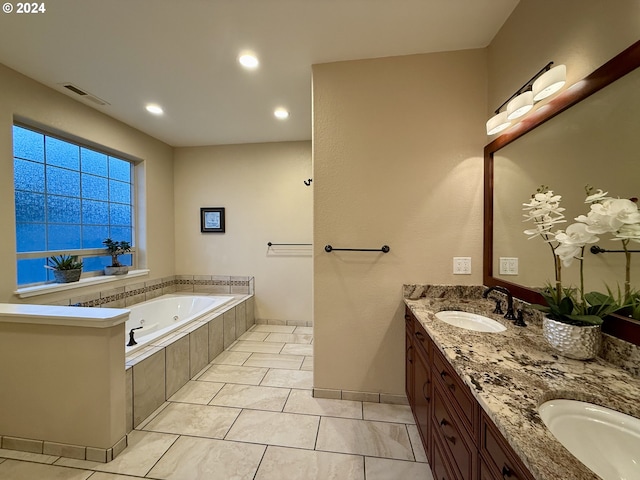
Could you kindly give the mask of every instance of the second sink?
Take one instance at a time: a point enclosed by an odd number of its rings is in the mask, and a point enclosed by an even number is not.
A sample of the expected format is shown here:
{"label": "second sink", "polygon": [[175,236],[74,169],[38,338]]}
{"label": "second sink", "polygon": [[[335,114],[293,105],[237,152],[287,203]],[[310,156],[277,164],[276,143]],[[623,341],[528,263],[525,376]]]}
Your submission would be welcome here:
{"label": "second sink", "polygon": [[440,320],[457,327],[479,332],[488,332],[495,333],[505,331],[506,327],[500,323],[490,318],[477,314],[460,311],[440,311],[434,315]]}

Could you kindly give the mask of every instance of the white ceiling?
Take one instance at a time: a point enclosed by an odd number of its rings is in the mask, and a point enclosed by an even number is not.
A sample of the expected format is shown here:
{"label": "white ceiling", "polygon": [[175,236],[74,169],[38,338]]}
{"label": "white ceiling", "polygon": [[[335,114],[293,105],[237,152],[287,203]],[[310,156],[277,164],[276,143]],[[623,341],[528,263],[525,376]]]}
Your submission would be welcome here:
{"label": "white ceiling", "polygon": [[[0,62],[48,86],[80,99],[61,87],[61,83],[69,82],[110,103],[104,106],[89,105],[173,146],[188,146],[297,140],[311,139],[311,65],[316,63],[486,47],[517,5],[518,0],[44,0],[46,12],[35,14],[0,13]],[[256,51],[261,64],[257,71],[246,71],[236,62],[239,52],[245,49]],[[143,109],[147,102],[159,103],[166,112],[161,116],[152,116]],[[274,108],[281,105],[289,109],[292,115],[285,122],[273,118]]]}

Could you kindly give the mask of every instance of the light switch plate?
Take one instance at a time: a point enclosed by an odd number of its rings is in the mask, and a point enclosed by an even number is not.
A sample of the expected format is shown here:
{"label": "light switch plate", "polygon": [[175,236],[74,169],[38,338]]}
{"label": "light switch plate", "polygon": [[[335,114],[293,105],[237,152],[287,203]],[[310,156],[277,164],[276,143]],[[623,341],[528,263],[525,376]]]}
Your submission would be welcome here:
{"label": "light switch plate", "polygon": [[499,273],[502,275],[518,275],[518,257],[500,257],[500,264]]}
{"label": "light switch plate", "polygon": [[464,274],[471,275],[471,257],[453,257],[453,274],[459,275],[460,274]]}

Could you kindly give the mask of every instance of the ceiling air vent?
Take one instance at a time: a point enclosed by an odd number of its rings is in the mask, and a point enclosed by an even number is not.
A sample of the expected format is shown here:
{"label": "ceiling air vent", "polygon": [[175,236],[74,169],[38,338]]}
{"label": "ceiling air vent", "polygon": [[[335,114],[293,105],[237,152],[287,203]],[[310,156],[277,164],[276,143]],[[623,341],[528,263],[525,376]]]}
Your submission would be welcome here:
{"label": "ceiling air vent", "polygon": [[70,91],[82,97],[83,99],[102,106],[106,105],[110,105],[109,103],[103,100],[96,96],[89,93],[70,83],[62,83],[61,86]]}

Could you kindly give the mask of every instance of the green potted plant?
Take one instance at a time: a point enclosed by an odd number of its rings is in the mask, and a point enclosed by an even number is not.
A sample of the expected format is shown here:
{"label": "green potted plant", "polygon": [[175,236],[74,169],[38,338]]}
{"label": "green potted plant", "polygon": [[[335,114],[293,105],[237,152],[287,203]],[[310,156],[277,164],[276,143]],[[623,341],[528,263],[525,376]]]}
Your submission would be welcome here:
{"label": "green potted plant", "polygon": [[131,251],[131,246],[129,242],[125,241],[115,241],[110,238],[107,238],[102,242],[105,246],[107,251],[112,258],[111,265],[105,267],[105,275],[123,275],[129,272],[128,271],[129,267],[120,263],[117,256],[125,254]]}
{"label": "green potted plant", "polygon": [[77,256],[65,255],[58,256],[53,256],[48,258],[45,267],[52,270],[55,278],[56,283],[69,283],[79,281],[82,271],[83,263],[79,261]]}

